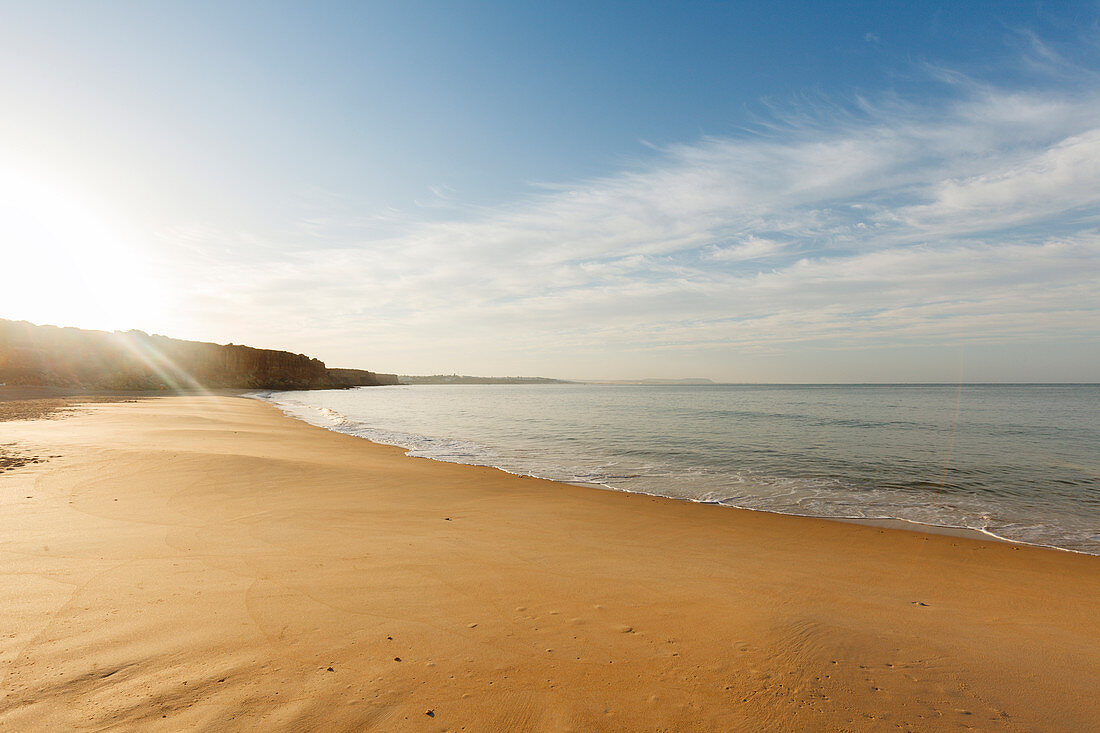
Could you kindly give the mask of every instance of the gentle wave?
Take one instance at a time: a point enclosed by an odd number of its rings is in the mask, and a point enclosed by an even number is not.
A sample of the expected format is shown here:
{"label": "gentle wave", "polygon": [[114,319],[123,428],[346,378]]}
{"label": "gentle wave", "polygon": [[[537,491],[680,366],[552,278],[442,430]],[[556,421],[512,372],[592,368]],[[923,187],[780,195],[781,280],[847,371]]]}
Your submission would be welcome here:
{"label": "gentle wave", "polygon": [[[448,462],[494,467],[506,472],[616,490],[782,514],[849,520],[895,520],[919,526],[969,530],[1007,541],[1100,555],[1100,534],[1094,514],[1069,507],[1054,519],[1044,517],[1037,491],[1061,484],[1071,493],[1079,490],[1080,480],[1056,479],[1038,482],[1022,476],[1012,487],[999,487],[996,493],[972,493],[970,485],[1001,481],[1005,474],[988,467],[943,468],[940,481],[908,475],[928,468],[923,459],[898,456],[859,462],[847,456],[829,454],[827,474],[785,476],[751,467],[732,469],[728,462],[713,462],[704,445],[632,442],[618,433],[614,448],[592,451],[593,445],[608,437],[601,429],[574,421],[565,431],[549,417],[521,416],[520,421],[537,436],[540,427],[556,438],[526,445],[497,436],[492,440],[474,440],[395,428],[402,422],[372,409],[371,419],[319,404],[328,399],[323,392],[303,393],[265,393],[254,395],[274,404],[291,416],[324,428],[407,449],[409,455]],[[801,421],[836,431],[910,430],[921,422],[912,420],[821,419],[811,415]],[[769,465],[797,459],[802,464],[815,465],[810,452],[761,444],[752,449],[753,460]],[[791,415],[765,411],[710,410],[712,414],[698,419],[730,419],[730,412],[753,413],[746,419],[790,422]],[[859,471],[883,474],[875,480],[852,480]],[[992,424],[985,433],[995,435],[1010,426]],[[576,405],[558,404],[566,415]],[[344,393],[339,399],[369,399]],[[1082,506],[1090,508],[1087,495]]]}

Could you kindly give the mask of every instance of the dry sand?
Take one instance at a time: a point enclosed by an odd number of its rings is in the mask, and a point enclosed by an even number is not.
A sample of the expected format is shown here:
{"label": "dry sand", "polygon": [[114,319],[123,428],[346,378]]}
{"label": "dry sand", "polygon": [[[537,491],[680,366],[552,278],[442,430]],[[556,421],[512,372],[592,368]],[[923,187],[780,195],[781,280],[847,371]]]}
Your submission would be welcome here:
{"label": "dry sand", "polygon": [[67,419],[0,423],[0,441],[49,460],[0,474],[0,678],[0,729],[457,730],[1096,730],[1100,725],[1100,613],[1100,558],[1048,550],[765,514],[580,488],[483,469],[407,458],[402,451],[297,423],[260,402],[228,397],[169,397],[132,403],[91,405]]}

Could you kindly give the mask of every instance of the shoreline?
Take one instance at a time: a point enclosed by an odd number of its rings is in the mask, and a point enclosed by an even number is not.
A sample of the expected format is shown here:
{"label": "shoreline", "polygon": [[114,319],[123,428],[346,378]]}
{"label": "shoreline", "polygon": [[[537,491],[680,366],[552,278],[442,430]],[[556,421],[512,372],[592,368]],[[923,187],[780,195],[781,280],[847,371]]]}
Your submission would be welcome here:
{"label": "shoreline", "polygon": [[[697,499],[684,496],[674,496],[653,492],[627,489],[596,481],[575,481],[511,469],[492,463],[468,462],[427,455],[411,455],[418,449],[405,443],[383,441],[354,432],[346,432],[336,425],[313,421],[305,414],[296,414],[293,407],[279,402],[274,398],[282,392],[266,390],[240,395],[273,406],[283,415],[306,424],[339,434],[348,435],[374,444],[401,448],[409,456],[449,464],[491,468],[512,476],[536,478],[591,489],[662,498],[671,500],[781,516],[813,518],[829,521],[964,538],[982,541],[994,541],[1014,545],[1052,550],[1100,558],[1100,553],[1056,545],[1006,537],[988,529],[933,523],[899,517],[886,516],[866,517],[814,514],[805,514],[793,511],[727,504],[721,501]],[[460,441],[464,439],[447,435],[446,440]],[[413,435],[409,438],[423,437]]]}
{"label": "shoreline", "polygon": [[[910,532],[927,533],[984,541],[990,540],[1005,543],[1097,557],[1091,553],[1053,546],[1007,539],[986,531],[976,529],[938,525],[890,517],[867,518],[857,517],[820,516],[738,506],[724,503],[626,490],[598,483],[584,483],[563,481],[531,474],[514,473],[498,466],[486,466],[513,476],[537,478],[584,488],[665,499],[747,512],[757,512],[776,516],[814,519]],[[458,465],[476,466],[481,465],[444,461],[429,457],[409,456]],[[360,438],[378,445],[393,445],[373,442],[368,438]]]}
{"label": "shoreline", "polygon": [[753,511],[716,511],[705,504],[617,491],[599,491],[462,464],[410,460],[403,450],[309,425],[257,400],[228,397],[162,397],[133,402],[93,404],[61,420],[1,423],[5,440],[52,457],[0,476],[0,555],[9,569],[0,610],[11,622],[0,644],[0,726],[130,728],[351,728],[389,730],[854,729],[1086,729],[1100,719],[1100,705],[1089,692],[1100,670],[1100,623],[1092,606],[1100,592],[1100,562],[1091,555]]}

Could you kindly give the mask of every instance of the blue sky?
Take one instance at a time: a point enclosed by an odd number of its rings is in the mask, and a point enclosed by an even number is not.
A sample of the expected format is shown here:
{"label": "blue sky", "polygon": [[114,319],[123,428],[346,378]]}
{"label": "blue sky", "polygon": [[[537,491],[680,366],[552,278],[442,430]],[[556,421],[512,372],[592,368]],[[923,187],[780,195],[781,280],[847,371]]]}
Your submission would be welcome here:
{"label": "blue sky", "polygon": [[337,365],[410,373],[543,374],[570,378],[701,377],[737,381],[1090,381],[1100,380],[1098,289],[1100,250],[1100,5],[1092,3],[19,3],[0,3],[0,244],[13,271],[33,273],[0,293],[0,316],[95,328],[137,328],[176,336],[304,351]]}

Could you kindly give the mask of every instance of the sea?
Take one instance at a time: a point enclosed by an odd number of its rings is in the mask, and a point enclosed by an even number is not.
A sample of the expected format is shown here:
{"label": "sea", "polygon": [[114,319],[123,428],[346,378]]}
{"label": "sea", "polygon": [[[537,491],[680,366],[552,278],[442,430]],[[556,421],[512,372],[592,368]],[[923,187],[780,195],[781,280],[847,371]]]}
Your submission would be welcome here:
{"label": "sea", "polygon": [[502,384],[389,386],[325,391],[272,392],[257,394],[295,418],[336,431],[407,449],[409,455],[442,461],[496,467],[505,471],[605,489],[649,494],[752,510],[848,520],[891,520],[934,527],[970,530],[1010,541],[1100,556],[1100,385],[1057,384],[867,385],[685,385]]}

